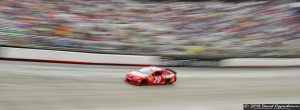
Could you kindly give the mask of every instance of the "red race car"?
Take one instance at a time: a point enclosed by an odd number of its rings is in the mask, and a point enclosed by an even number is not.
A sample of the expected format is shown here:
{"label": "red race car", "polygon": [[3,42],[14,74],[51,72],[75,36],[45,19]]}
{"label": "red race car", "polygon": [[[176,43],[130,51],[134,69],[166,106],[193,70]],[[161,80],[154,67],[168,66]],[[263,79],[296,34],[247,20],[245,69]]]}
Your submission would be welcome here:
{"label": "red race car", "polygon": [[176,72],[170,69],[157,67],[153,66],[148,66],[150,67],[145,67],[137,71],[132,71],[126,74],[126,79],[124,80],[130,84],[138,86],[155,85],[168,85],[173,84],[175,83],[177,79],[176,78]]}

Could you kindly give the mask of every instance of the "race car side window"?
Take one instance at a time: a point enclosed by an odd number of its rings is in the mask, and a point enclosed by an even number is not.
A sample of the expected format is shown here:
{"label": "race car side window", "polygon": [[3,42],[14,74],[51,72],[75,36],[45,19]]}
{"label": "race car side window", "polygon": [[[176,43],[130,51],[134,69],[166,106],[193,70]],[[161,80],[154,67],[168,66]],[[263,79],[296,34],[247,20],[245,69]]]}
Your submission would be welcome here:
{"label": "race car side window", "polygon": [[162,72],[161,71],[157,71],[152,75],[157,76],[163,75],[162,74]]}

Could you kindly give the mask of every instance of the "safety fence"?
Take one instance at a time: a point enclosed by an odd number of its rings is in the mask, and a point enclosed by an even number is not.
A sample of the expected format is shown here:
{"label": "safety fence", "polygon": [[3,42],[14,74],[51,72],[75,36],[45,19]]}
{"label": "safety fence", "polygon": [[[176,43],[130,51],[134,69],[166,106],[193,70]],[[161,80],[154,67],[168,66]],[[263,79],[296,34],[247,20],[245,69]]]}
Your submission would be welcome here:
{"label": "safety fence", "polygon": [[129,55],[109,54],[89,53],[69,51],[53,50],[32,49],[28,48],[4,47],[0,47],[0,58],[4,60],[18,60],[27,61],[50,62],[59,63],[82,64],[91,64],[114,65],[139,66],[155,65],[162,66],[174,66],[197,67],[289,67],[300,66],[300,58],[204,58],[176,56],[157,56],[135,55]]}

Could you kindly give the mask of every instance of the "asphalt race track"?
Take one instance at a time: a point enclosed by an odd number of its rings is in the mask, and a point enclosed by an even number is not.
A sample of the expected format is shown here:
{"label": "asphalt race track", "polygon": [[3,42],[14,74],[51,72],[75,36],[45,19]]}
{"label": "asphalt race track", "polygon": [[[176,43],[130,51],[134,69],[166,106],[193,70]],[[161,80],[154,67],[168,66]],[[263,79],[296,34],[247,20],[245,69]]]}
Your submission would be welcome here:
{"label": "asphalt race track", "polygon": [[175,85],[167,86],[150,86],[146,87],[132,86],[124,82],[124,74],[129,71],[141,68],[139,67],[108,66],[88,65],[81,65],[37,63],[9,61],[0,61],[0,110],[128,110],[126,109],[135,110],[242,110],[242,104],[255,103],[300,103],[300,68],[257,68],[259,69],[236,68],[171,68],[178,72],[178,81]]}

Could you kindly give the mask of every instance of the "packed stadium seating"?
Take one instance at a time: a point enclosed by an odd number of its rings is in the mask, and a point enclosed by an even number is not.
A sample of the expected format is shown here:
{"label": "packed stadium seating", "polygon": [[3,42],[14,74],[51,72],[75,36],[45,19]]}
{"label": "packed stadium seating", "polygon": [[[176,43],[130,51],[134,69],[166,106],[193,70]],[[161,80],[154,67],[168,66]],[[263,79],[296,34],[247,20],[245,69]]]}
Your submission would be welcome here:
{"label": "packed stadium seating", "polygon": [[209,1],[193,2],[189,1],[181,2],[144,2],[132,0],[58,0],[28,0],[0,0],[0,44],[3,46],[17,46],[35,48],[44,48],[51,49],[56,48],[73,49],[85,51],[100,52],[107,52],[123,54],[175,55],[187,55],[205,57],[299,57],[300,53],[300,19],[295,8],[289,5],[295,1],[291,0],[263,1],[234,3],[228,2],[216,2]]}

